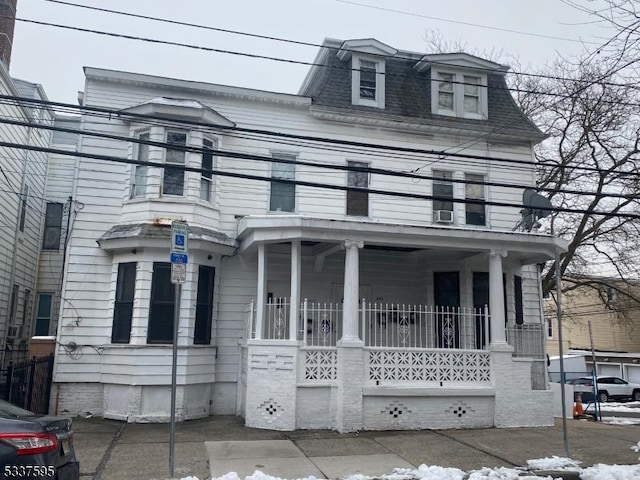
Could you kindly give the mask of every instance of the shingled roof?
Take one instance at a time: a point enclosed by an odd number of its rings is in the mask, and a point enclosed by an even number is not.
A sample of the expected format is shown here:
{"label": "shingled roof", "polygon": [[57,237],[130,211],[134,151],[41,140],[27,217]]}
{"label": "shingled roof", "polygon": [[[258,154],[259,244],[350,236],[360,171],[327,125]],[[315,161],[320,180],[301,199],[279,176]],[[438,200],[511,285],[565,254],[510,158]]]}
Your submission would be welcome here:
{"label": "shingled roof", "polygon": [[488,120],[465,119],[431,114],[431,68],[426,68],[419,72],[415,67],[423,55],[415,52],[400,52],[393,56],[385,56],[386,82],[384,109],[374,107],[352,104],[351,73],[352,65],[349,56],[341,60],[338,55],[340,41],[332,40],[325,40],[323,49],[315,61],[328,67],[313,67],[299,93],[312,98],[312,108],[339,111],[346,114],[365,115],[392,121],[400,121],[446,128],[456,128],[481,132],[498,137],[505,136],[530,141],[540,141],[546,137],[519,108],[508,90],[504,75],[505,68],[494,73],[488,70]]}

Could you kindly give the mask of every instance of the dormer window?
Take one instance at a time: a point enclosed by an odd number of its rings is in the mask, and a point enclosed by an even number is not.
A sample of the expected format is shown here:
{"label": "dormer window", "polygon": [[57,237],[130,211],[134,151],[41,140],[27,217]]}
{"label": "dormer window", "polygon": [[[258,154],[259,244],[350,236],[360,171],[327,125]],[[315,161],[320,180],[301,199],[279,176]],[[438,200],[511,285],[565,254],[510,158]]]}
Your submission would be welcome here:
{"label": "dormer window", "polygon": [[443,71],[433,68],[432,73],[432,110],[434,114],[476,119],[487,119],[487,78],[485,74],[480,75],[468,74],[463,72]]}
{"label": "dormer window", "polygon": [[355,105],[361,105],[381,108],[385,108],[385,61],[372,58],[363,58],[354,54],[352,64],[353,68],[352,77],[352,103]]}

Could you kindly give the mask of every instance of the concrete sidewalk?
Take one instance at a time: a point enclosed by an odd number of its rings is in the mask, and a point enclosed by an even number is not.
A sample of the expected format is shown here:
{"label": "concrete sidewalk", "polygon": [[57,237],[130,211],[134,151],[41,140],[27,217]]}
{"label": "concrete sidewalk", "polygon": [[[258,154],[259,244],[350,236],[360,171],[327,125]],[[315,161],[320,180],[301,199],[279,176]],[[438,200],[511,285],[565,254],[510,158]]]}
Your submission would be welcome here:
{"label": "concrete sidewalk", "polygon": [[[257,470],[286,479],[298,478],[313,475],[319,478],[339,478],[348,474],[361,473],[373,476],[392,472],[394,467],[415,467],[421,464],[455,467],[465,470],[502,466],[526,466],[526,460],[564,454],[561,422],[557,421],[555,427],[503,429],[375,432],[344,434],[322,430],[282,432],[245,428],[241,419],[229,416],[218,416],[177,424],[175,472],[177,478],[193,475],[202,480],[236,470],[241,479]],[[89,480],[143,480],[168,478],[169,427],[165,424],[128,424],[96,418],[84,419],[76,418],[74,422],[75,444],[81,467],[82,478]],[[618,426],[584,421],[568,420],[570,456],[588,466],[599,463],[614,464],[638,464],[638,454],[630,450],[640,439],[640,426]]]}

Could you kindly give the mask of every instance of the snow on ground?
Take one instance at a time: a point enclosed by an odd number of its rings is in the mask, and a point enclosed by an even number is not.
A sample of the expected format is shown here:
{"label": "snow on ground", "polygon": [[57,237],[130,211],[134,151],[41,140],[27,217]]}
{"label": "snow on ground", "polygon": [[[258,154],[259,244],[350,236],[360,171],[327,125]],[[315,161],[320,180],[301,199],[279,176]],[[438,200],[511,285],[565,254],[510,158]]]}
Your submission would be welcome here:
{"label": "snow on ground", "polygon": [[580,476],[581,480],[637,480],[640,476],[640,465],[625,465],[621,466],[617,465],[610,465],[599,464],[586,468],[581,471]]}
{"label": "snow on ground", "polygon": [[564,457],[553,456],[539,459],[528,460],[527,463],[529,468],[533,470],[578,470],[580,462]]}
{"label": "snow on ground", "polygon": [[612,416],[614,417],[603,417],[601,422],[605,423],[617,425],[640,425],[640,418],[624,417],[618,417]]}
{"label": "snow on ground", "polygon": [[[640,412],[640,402],[632,402],[622,403],[612,402],[610,403],[600,403],[599,406],[601,411],[608,412],[632,412],[636,413]],[[595,409],[595,404],[589,404],[584,410],[588,412],[593,412]]]}

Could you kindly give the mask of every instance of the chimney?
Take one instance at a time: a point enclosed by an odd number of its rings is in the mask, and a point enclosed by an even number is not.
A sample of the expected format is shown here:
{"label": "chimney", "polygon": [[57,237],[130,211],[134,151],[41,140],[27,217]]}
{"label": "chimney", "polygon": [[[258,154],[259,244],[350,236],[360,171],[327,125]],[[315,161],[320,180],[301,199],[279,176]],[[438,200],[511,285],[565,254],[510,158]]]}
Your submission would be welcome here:
{"label": "chimney", "polygon": [[12,47],[16,12],[17,4],[17,0],[0,0],[0,59],[8,70],[10,62]]}

